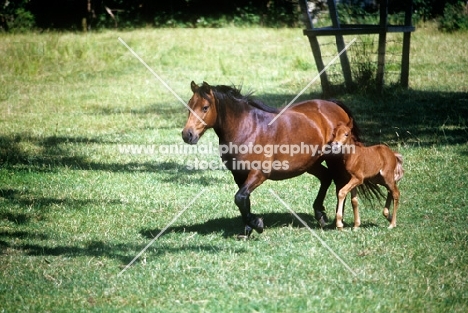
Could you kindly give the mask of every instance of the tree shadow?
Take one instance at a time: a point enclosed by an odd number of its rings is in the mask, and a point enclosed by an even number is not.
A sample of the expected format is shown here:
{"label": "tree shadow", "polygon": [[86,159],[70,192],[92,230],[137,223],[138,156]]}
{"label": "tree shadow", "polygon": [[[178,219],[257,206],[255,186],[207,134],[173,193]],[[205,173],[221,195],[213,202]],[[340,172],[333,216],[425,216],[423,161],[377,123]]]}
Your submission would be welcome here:
{"label": "tree shadow", "polygon": [[[14,189],[0,189],[0,199],[2,198],[7,201],[9,205],[18,205],[21,207],[26,207],[35,206],[35,212],[44,213],[52,206],[57,205],[63,205],[69,208],[82,208],[94,204],[103,203],[99,200],[87,199],[53,198],[45,197],[22,197],[24,193]],[[28,223],[33,217],[37,219],[38,217],[31,213],[28,214],[20,213],[0,212],[0,219],[4,219],[19,225]],[[121,200],[106,200],[106,203],[111,204],[122,204]]]}
{"label": "tree shadow", "polygon": [[4,231],[0,231],[0,237],[16,238],[21,239],[29,239],[46,240],[50,237],[49,236],[45,234],[36,232],[22,231],[14,231],[6,230]]}
{"label": "tree shadow", "polygon": [[[45,240],[49,238],[45,234],[19,231],[13,232],[0,232],[0,238],[4,237],[20,239],[28,239],[28,242],[24,242],[16,240],[8,242],[0,239],[0,255],[8,253],[12,250],[19,251],[25,255],[32,256],[57,256],[78,257],[82,256],[99,258],[102,257],[119,260],[122,265],[125,265],[132,261],[136,255],[146,247],[147,243],[143,244],[134,244],[112,243],[97,240],[89,241],[83,246],[63,245],[57,245],[51,246],[46,243],[29,243],[32,240]],[[188,251],[193,252],[219,253],[223,248],[218,246],[206,244],[192,244],[188,243],[177,247],[163,243],[148,248],[147,253],[155,257],[166,254],[182,254]],[[241,247],[235,249],[235,253],[243,253],[247,250]]]}
{"label": "tree shadow", "polygon": [[[167,161],[141,162],[135,161],[122,163],[116,162],[112,163],[96,162],[82,155],[78,155],[73,151],[69,151],[61,147],[62,144],[67,143],[87,144],[91,143],[106,144],[116,144],[114,142],[102,141],[98,139],[93,139],[82,137],[53,136],[42,138],[35,137],[27,135],[16,134],[11,136],[0,136],[0,167],[17,171],[26,170],[33,170],[37,172],[53,172],[60,168],[65,168],[73,170],[105,171],[108,172],[134,172],[165,173],[170,174],[171,178],[162,178],[163,181],[170,182],[186,183],[188,182],[206,186],[220,179],[211,177],[209,179],[202,175],[199,175],[200,171],[189,170],[185,165],[172,161]],[[38,151],[32,152],[25,149],[21,144],[25,141],[33,143],[39,147]]]}
{"label": "tree shadow", "polygon": [[1,213],[0,214],[0,220],[6,220],[6,221],[15,223],[17,225],[27,224],[30,220],[32,215],[20,213],[7,213],[3,212]]}

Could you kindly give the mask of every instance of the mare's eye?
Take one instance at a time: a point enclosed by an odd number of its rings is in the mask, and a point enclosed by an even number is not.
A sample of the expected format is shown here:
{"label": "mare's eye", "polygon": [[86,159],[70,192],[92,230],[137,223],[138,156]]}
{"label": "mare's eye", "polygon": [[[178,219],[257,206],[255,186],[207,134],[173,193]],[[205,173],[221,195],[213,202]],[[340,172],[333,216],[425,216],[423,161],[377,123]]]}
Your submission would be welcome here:
{"label": "mare's eye", "polygon": [[204,106],[202,109],[203,112],[206,113],[208,111],[209,107],[210,106]]}
{"label": "mare's eye", "polygon": [[349,133],[345,133],[345,136],[348,137],[349,135]]}

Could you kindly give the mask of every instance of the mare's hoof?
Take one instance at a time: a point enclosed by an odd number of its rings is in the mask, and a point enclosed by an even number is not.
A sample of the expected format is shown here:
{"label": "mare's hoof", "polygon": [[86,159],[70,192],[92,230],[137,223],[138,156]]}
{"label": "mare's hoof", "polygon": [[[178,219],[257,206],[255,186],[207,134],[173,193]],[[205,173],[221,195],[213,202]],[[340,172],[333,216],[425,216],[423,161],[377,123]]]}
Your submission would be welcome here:
{"label": "mare's hoof", "polygon": [[343,226],[339,227],[337,225],[337,230],[342,231],[343,231]]}
{"label": "mare's hoof", "polygon": [[[315,214],[315,218],[320,224],[321,225],[325,224],[323,223],[327,223],[329,222],[328,217],[324,211],[325,211],[325,208],[323,206],[322,209],[318,210],[316,210],[314,209]],[[322,227],[324,226],[320,226]]]}
{"label": "mare's hoof", "polygon": [[260,234],[263,233],[264,229],[264,225],[263,220],[262,218],[257,218],[255,230]]}
{"label": "mare's hoof", "polygon": [[263,232],[264,228],[264,226],[263,219],[255,216],[256,215],[251,214],[249,220],[248,224],[245,228],[249,227],[251,233],[252,229],[254,229],[259,233],[261,234]]}
{"label": "mare's hoof", "polygon": [[386,219],[390,222],[392,221],[392,215],[390,214],[389,213],[387,217],[386,215]]}
{"label": "mare's hoof", "polygon": [[323,229],[326,225],[327,221],[324,217],[325,216],[322,216],[319,221],[318,221],[321,228]]}
{"label": "mare's hoof", "polygon": [[324,212],[322,218],[326,224],[327,222],[328,224],[329,220],[328,217]]}
{"label": "mare's hoof", "polygon": [[244,234],[238,234],[237,237],[238,240],[248,240],[249,238],[250,237]]}
{"label": "mare's hoof", "polygon": [[246,225],[244,231],[245,232],[237,235],[237,239],[241,240],[245,240],[249,239],[250,236],[252,232],[252,228],[250,226]]}

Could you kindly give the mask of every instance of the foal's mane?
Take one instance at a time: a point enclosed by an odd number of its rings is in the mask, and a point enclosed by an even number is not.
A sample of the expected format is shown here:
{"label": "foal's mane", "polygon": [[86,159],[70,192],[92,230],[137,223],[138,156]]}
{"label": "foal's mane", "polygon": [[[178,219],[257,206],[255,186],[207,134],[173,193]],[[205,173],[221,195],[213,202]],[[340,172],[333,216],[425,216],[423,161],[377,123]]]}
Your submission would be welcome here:
{"label": "foal's mane", "polygon": [[[203,98],[208,99],[211,90],[216,98],[218,106],[220,102],[229,104],[232,109],[236,112],[242,111],[246,108],[239,104],[246,103],[251,106],[265,112],[272,113],[278,113],[279,109],[272,107],[267,105],[261,101],[252,97],[253,91],[245,95],[241,95],[241,87],[227,86],[225,85],[211,86],[203,84],[198,91]],[[219,108],[221,110],[223,109]]]}

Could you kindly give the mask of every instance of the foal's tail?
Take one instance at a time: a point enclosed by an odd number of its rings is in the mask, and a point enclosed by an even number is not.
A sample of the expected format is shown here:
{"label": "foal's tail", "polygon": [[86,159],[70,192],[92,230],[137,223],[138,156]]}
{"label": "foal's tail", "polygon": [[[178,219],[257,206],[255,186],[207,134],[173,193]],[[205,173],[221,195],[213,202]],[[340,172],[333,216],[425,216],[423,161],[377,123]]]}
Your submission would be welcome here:
{"label": "foal's tail", "polygon": [[394,178],[395,182],[397,182],[403,177],[404,173],[403,166],[402,168],[403,160],[403,156],[399,153],[395,153],[395,157],[397,161],[397,164],[394,171]]}

